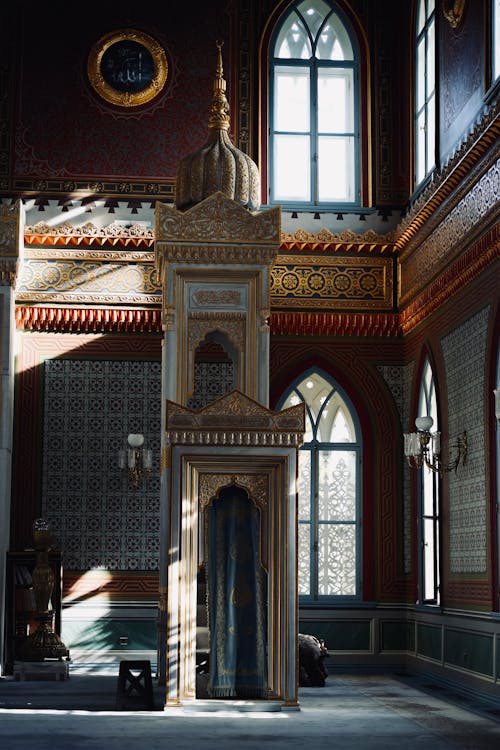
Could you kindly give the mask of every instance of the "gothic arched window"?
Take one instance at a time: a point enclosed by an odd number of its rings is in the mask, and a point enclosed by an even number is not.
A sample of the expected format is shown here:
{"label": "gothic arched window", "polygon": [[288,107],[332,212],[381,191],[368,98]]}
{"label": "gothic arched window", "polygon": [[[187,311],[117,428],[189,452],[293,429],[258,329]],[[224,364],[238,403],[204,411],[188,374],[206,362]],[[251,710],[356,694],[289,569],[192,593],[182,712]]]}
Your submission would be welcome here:
{"label": "gothic arched window", "polygon": [[[440,513],[439,490],[439,477],[437,473],[430,471],[425,465],[420,469],[419,498],[419,511],[418,515],[419,523],[418,537],[420,554],[419,565],[419,604],[439,604],[440,598]],[[439,431],[435,383],[430,361],[426,359],[421,377],[418,410],[418,416],[430,416],[433,420],[433,431]]]}
{"label": "gothic arched window", "polygon": [[297,208],[336,205],[360,205],[359,55],[354,35],[339,8],[329,0],[302,0],[291,4],[272,36],[270,52],[270,83],[269,202],[292,205]]}
{"label": "gothic arched window", "polygon": [[304,603],[318,601],[356,599],[360,598],[361,544],[361,477],[360,473],[361,447],[356,415],[346,396],[335,383],[314,369],[300,379],[290,388],[280,408],[286,408],[303,401],[306,406],[306,433],[299,454],[299,490],[298,593]]}

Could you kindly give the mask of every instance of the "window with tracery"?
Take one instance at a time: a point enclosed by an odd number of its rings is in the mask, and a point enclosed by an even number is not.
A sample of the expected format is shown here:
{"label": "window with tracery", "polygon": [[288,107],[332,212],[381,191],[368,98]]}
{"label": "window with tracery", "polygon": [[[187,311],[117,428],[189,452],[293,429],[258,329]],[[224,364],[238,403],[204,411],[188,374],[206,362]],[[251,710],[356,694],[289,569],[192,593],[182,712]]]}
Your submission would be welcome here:
{"label": "window with tracery", "polygon": [[436,114],[436,71],[435,0],[418,0],[416,20],[416,43],[415,137],[415,177],[417,186],[428,176],[435,166]]}
{"label": "window with tracery", "polygon": [[332,204],[360,204],[359,111],[359,55],[353,33],[336,4],[327,0],[302,0],[291,4],[272,37],[270,59],[270,197],[270,203],[292,204],[297,207],[318,206]]}
{"label": "window with tracery", "polygon": [[[439,604],[440,600],[440,518],[439,475],[431,471],[424,465],[420,470],[419,514],[419,524],[418,537],[420,552],[419,569],[419,585],[420,589],[419,602],[423,604]],[[429,360],[426,360],[423,368],[420,387],[418,410],[418,416],[430,416],[433,420],[433,431],[439,431],[436,391],[433,373]]]}
{"label": "window with tracery", "polygon": [[280,408],[287,408],[302,401],[306,406],[306,432],[303,445],[299,452],[298,522],[299,526],[298,557],[298,591],[303,603],[360,597],[360,515],[361,501],[360,472],[361,446],[355,413],[347,398],[332,381],[316,370],[308,373],[291,387]]}

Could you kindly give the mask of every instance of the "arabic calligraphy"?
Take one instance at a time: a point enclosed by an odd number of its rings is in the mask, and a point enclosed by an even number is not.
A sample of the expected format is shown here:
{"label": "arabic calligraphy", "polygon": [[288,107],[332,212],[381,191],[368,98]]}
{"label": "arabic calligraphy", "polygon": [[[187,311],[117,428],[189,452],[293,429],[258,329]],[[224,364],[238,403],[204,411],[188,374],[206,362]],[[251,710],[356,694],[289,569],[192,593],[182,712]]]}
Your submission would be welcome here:
{"label": "arabic calligraphy", "polygon": [[150,85],[154,75],[154,60],[148,49],[138,42],[131,40],[124,40],[111,45],[102,56],[101,65],[101,72],[105,81],[117,91],[133,93],[141,91]]}

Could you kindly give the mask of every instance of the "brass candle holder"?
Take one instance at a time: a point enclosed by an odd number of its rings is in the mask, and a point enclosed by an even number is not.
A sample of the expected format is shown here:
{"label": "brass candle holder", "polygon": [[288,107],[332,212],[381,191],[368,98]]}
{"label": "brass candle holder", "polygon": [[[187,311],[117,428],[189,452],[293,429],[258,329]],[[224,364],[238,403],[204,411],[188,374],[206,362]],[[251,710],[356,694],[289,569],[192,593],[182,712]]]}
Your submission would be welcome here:
{"label": "brass candle holder", "polygon": [[36,608],[35,618],[38,623],[37,629],[32,633],[28,635],[20,650],[19,661],[43,661],[47,659],[61,659],[69,656],[69,651],[53,628],[54,611],[50,607],[51,599],[55,582],[54,571],[49,562],[49,552],[55,547],[55,541],[50,532],[48,522],[44,519],[36,519],[33,527],[34,547],[36,554],[36,563],[32,575],[32,582]]}

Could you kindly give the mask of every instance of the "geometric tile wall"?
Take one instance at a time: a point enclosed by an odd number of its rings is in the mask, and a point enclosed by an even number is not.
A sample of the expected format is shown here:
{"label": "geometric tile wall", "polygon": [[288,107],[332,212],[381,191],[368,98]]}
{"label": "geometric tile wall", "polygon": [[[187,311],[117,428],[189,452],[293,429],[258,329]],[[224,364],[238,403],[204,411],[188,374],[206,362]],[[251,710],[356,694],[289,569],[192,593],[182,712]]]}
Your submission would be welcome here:
{"label": "geometric tile wall", "polygon": [[[378,365],[377,368],[383,377],[394,400],[400,419],[403,432],[414,431],[409,422],[411,389],[414,367],[414,361],[405,366],[392,364],[388,365]],[[402,550],[403,558],[403,571],[408,574],[411,570],[411,550],[413,523],[411,512],[410,471],[405,459],[404,463],[402,508],[403,538]]]}
{"label": "geometric tile wall", "polygon": [[[42,515],[49,521],[59,549],[63,552],[65,569],[81,571],[92,569],[157,571],[159,567],[159,488],[161,363],[156,361],[98,360],[56,358],[44,360],[44,393],[42,469]],[[145,437],[145,446],[153,450],[153,469],[149,478],[136,489],[130,485],[126,476],[118,467],[118,451],[125,446],[128,433],[142,433]]]}
{"label": "geometric tile wall", "polygon": [[485,435],[485,387],[487,335],[490,309],[484,308],[443,338],[441,343],[445,365],[448,400],[449,438],[451,446],[459,434],[466,430],[468,439],[468,453],[466,465],[459,468],[457,474],[449,473],[450,493],[449,523],[450,529],[450,571],[457,574],[466,573],[485,573],[487,569],[487,514]]}

